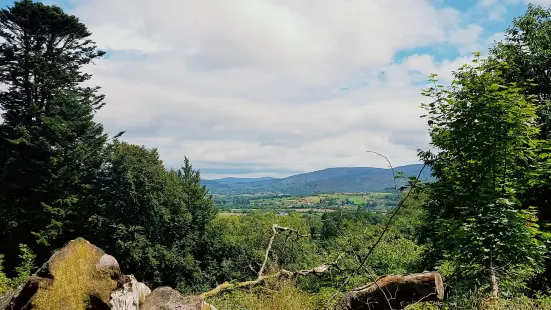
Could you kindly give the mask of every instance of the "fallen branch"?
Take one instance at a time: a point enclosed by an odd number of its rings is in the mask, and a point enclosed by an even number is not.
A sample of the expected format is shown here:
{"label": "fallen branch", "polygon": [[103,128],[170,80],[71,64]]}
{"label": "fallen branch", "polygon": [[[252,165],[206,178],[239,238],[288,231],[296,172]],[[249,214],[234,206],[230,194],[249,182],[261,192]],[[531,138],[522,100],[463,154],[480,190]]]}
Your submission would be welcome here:
{"label": "fallen branch", "polygon": [[260,285],[264,284],[266,280],[271,279],[287,279],[294,278],[298,276],[316,275],[320,275],[330,270],[330,269],[333,264],[322,264],[322,265],[306,270],[300,270],[292,272],[284,269],[272,274],[264,276],[260,276],[255,280],[247,281],[243,282],[233,283],[226,282],[209,291],[200,294],[201,297],[206,298],[211,297],[225,291],[242,288],[251,288]]}
{"label": "fallen branch", "polygon": [[407,304],[419,301],[431,301],[442,300],[444,297],[444,289],[443,280],[440,274],[436,272],[426,272],[406,275],[394,275],[381,277],[371,283],[353,290],[348,293],[341,301],[338,308],[347,310],[366,309],[377,310],[400,309]]}
{"label": "fallen branch", "polygon": [[[278,278],[293,278],[297,276],[317,275],[325,273],[330,269],[332,265],[336,264],[342,255],[333,263],[329,264],[325,264],[306,270],[300,270],[292,272],[284,269],[272,274],[263,277],[263,275],[274,240],[278,232],[287,232],[287,236],[286,241],[291,235],[295,235],[297,238],[304,237],[310,237],[310,234],[302,234],[297,230],[292,228],[280,226],[276,224],[272,224],[272,234],[265,252],[263,263],[259,271],[257,279],[249,281],[234,283],[225,282],[219,285],[215,288],[207,292],[200,294],[201,297],[206,298],[216,295],[224,291],[241,288],[250,288],[264,283],[267,279]],[[249,264],[249,268],[254,269]]]}

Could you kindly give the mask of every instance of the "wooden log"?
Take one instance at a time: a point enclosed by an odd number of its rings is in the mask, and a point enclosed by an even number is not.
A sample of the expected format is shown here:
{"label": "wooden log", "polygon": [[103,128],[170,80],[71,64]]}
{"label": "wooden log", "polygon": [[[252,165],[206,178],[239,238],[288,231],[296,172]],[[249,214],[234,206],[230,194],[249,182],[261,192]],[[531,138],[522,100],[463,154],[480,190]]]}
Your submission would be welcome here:
{"label": "wooden log", "polygon": [[342,309],[351,310],[367,309],[372,310],[391,310],[402,309],[408,304],[421,301],[435,301],[444,299],[444,288],[442,276],[437,272],[425,272],[405,275],[392,275],[381,277],[371,283],[353,290],[348,293],[340,302],[338,308]]}

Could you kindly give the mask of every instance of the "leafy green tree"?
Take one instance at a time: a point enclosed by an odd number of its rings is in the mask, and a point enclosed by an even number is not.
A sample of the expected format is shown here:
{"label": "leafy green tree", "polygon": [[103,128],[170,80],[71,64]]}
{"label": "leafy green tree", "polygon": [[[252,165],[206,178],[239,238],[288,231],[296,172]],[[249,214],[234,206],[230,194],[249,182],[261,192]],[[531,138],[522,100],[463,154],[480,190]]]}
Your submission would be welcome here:
{"label": "leafy green tree", "polygon": [[466,277],[469,272],[473,272],[476,278],[485,277],[494,297],[498,297],[500,272],[507,266],[530,268],[537,268],[542,259],[542,247],[536,239],[537,227],[532,209],[522,207],[522,203],[518,198],[530,185],[530,176],[536,163],[535,151],[538,147],[538,129],[535,105],[523,93],[523,89],[516,84],[505,81],[501,69],[507,65],[484,60],[477,56],[472,65],[465,65],[455,73],[455,78],[450,87],[437,84],[436,78],[432,76],[433,86],[423,93],[435,101],[422,105],[428,112],[428,123],[430,127],[431,144],[439,153],[420,152],[420,156],[432,169],[437,181],[430,186],[427,213],[428,235],[433,252],[442,253],[444,259],[453,262],[461,276]]}
{"label": "leafy green tree", "polygon": [[376,213],[364,210],[364,207],[359,206],[356,211],[346,210],[340,210],[337,212],[329,213],[327,212],[322,215],[321,220],[323,224],[320,230],[320,237],[322,240],[326,240],[330,238],[339,236],[339,229],[347,222],[352,222],[355,224],[363,226],[368,226],[382,223],[383,216]]}
{"label": "leafy green tree", "polygon": [[5,273],[3,269],[3,257],[5,256],[0,254],[0,296],[4,295],[10,288],[10,280]]}
{"label": "leafy green tree", "polygon": [[[548,141],[535,152],[541,161],[532,176],[532,185],[519,197],[525,206],[536,206],[538,210],[538,215],[544,229],[549,233],[551,221],[551,170],[551,79],[550,71],[551,67],[551,7],[529,5],[525,14],[514,19],[512,24],[506,32],[505,39],[491,48],[490,59],[497,62],[504,61],[509,65],[503,69],[503,79],[509,83],[513,82],[522,83],[523,87],[523,94],[535,96],[538,116],[538,124],[541,129],[538,138]],[[548,259],[546,274],[548,285],[551,285],[551,259]]]}
{"label": "leafy green tree", "polygon": [[79,199],[88,192],[102,161],[101,151],[106,139],[102,126],[93,121],[93,114],[103,106],[103,96],[97,94],[98,88],[83,86],[91,75],[81,72],[82,67],[103,55],[89,38],[90,32],[77,18],[66,14],[59,7],[47,5],[29,0],[14,2],[12,7],[0,10],[0,105],[3,121],[0,126],[0,252],[5,253],[6,266],[9,271],[15,266],[17,248],[20,243],[29,244],[42,261],[49,253],[50,249],[61,245],[73,235],[82,222],[79,212],[82,207]]}
{"label": "leafy green tree", "polygon": [[194,170],[187,156],[184,159],[184,165],[180,170],[176,171],[176,175],[179,179],[183,188],[182,189],[185,195],[184,203],[186,208],[190,213],[191,217],[191,228],[190,233],[193,234],[193,243],[189,245],[195,247],[194,253],[198,256],[203,256],[207,255],[207,249],[205,246],[208,242],[206,231],[217,213],[211,196],[205,186],[201,184],[200,171]]}
{"label": "leafy green tree", "polygon": [[529,4],[525,14],[513,19],[512,25],[506,30],[504,40],[496,44],[490,51],[490,59],[494,61],[505,61],[509,65],[502,69],[504,80],[510,83],[515,82],[523,85],[523,93],[536,96],[536,103],[541,107],[537,110],[539,117],[538,121],[542,127],[538,135],[544,139],[551,139],[551,77],[549,73],[551,66],[551,8],[546,8]]}
{"label": "leafy green tree", "polygon": [[136,274],[140,279],[153,285],[169,285],[192,291],[199,288],[207,288],[216,283],[215,268],[209,268],[211,264],[216,265],[217,261],[210,250],[210,246],[216,236],[208,231],[216,213],[212,200],[205,187],[200,185],[200,173],[194,169],[186,157],[183,170],[166,170],[156,150],[126,143],[116,140],[106,148],[106,158],[100,174],[94,186],[94,194],[86,204],[95,206],[93,213],[84,216],[89,219],[86,238],[118,258],[122,268]]}
{"label": "leafy green tree", "polygon": [[174,285],[182,278],[186,278],[197,267],[189,251],[188,236],[190,231],[191,215],[184,202],[186,198],[181,182],[176,173],[166,171],[156,150],[116,141],[107,148],[107,156],[97,184],[94,184],[95,192],[91,202],[96,208],[90,218],[88,239],[108,252],[116,256],[123,270],[130,270],[144,281],[157,285],[161,284]]}

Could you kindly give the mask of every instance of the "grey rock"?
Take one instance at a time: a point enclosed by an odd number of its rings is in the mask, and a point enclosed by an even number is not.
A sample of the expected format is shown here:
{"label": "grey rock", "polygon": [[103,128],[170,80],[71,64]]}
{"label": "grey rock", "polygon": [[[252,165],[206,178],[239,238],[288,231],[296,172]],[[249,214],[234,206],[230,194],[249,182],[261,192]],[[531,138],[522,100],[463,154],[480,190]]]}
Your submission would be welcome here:
{"label": "grey rock", "polygon": [[146,285],[142,283],[137,281],[133,275],[128,275],[130,276],[126,276],[126,280],[122,287],[116,290],[111,293],[111,298],[109,304],[112,310],[140,310],[140,304],[142,304],[147,296],[152,292]]}

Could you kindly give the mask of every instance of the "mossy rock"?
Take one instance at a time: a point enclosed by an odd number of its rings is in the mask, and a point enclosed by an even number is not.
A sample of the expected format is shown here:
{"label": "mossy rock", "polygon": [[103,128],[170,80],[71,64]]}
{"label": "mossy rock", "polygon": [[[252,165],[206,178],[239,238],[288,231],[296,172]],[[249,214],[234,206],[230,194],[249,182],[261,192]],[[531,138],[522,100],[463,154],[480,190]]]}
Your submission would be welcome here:
{"label": "mossy rock", "polygon": [[111,293],[117,286],[117,280],[122,276],[115,259],[108,256],[99,248],[91,244],[81,237],[71,241],[53,255],[14,295],[5,309],[10,310],[23,310],[27,309],[48,310],[64,310],[109,309],[108,305]]}

